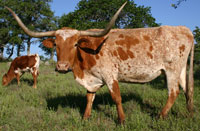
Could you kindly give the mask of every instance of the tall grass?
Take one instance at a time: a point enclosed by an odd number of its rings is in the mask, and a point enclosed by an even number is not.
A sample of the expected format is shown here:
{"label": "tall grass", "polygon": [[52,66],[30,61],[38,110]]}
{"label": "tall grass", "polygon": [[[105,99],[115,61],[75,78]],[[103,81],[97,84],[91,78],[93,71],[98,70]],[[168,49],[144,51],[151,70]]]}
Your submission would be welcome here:
{"label": "tall grass", "polygon": [[[17,130],[21,131],[26,130],[92,130],[134,130],[138,131],[145,130],[176,130],[192,130],[196,131],[200,130],[200,116],[199,112],[200,108],[200,87],[199,83],[200,79],[195,79],[194,100],[195,110],[193,118],[190,117],[187,111],[185,98],[182,90],[166,119],[156,119],[157,115],[165,104],[167,99],[167,90],[165,84],[164,77],[160,77],[152,82],[145,84],[134,84],[120,83],[120,87],[124,110],[126,117],[126,122],[124,126],[119,126],[117,123],[117,111],[106,86],[103,87],[97,92],[93,107],[91,119],[87,120],[82,119],[86,104],[86,90],[84,88],[74,81],[72,73],[64,74],[59,74],[54,71],[55,64],[47,66],[42,64],[40,67],[40,73],[38,80],[37,89],[32,89],[33,79],[30,73],[26,73],[20,78],[21,85],[17,87],[17,81],[13,80],[7,87],[0,86],[0,130]],[[6,62],[0,62],[0,81],[4,73],[6,73],[9,67]]]}

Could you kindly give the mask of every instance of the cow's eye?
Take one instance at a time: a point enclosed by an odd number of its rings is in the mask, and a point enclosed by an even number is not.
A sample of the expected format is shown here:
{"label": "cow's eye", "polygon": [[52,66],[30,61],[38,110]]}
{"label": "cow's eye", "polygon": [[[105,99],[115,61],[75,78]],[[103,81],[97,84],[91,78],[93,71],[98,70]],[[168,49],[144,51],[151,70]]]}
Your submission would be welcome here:
{"label": "cow's eye", "polygon": [[76,42],[75,47],[79,46],[78,42],[77,44]]}

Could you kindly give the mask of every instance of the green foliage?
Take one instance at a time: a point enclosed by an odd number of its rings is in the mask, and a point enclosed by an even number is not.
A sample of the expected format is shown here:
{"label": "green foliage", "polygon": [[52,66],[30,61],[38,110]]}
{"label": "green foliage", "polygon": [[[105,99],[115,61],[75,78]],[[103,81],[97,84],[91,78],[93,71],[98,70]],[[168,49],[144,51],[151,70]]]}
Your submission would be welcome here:
{"label": "green foliage", "polygon": [[[69,27],[74,28],[80,30],[84,30],[92,28],[105,28],[106,24],[108,24],[108,23],[114,14],[118,9],[126,0],[81,0],[78,4],[75,11],[63,16],[59,19],[59,24],[60,28],[65,27]],[[160,24],[155,23],[155,18],[153,18],[150,11],[150,7],[138,6],[135,4],[133,0],[129,0],[127,4],[121,13],[115,24],[115,28],[129,28],[148,27],[157,26]]]}
{"label": "green foliage", "polygon": [[193,30],[194,37],[198,45],[200,45],[200,28],[196,26],[194,32]]}
{"label": "green foliage", "polygon": [[195,49],[194,57],[194,61],[196,64],[200,64],[200,28],[196,26],[194,31],[193,31],[195,42],[196,40]]}
{"label": "green foliage", "polygon": [[[174,130],[178,131],[187,130],[193,130],[197,131],[200,130],[200,124],[199,126],[200,117],[199,113],[200,109],[200,105],[199,101],[200,97],[200,79],[195,77],[194,99],[195,111],[192,119],[187,112],[185,98],[182,89],[175,103],[169,113],[167,119],[156,119],[157,114],[159,113],[166,102],[167,98],[167,91],[163,77],[157,78],[160,79],[152,83],[142,84],[134,84],[120,83],[120,88],[123,106],[126,117],[126,122],[124,126],[117,125],[117,112],[116,107],[112,99],[106,86],[102,87],[97,93],[94,102],[91,119],[87,120],[83,120],[82,118],[86,105],[86,89],[79,85],[74,79],[72,73],[63,74],[54,73],[55,63],[52,63],[48,66],[41,64],[40,67],[40,73],[38,80],[37,89],[32,89],[33,79],[30,73],[26,73],[22,76],[20,81],[21,83],[20,87],[17,86],[17,81],[13,80],[7,87],[3,87],[0,83],[0,130],[59,130],[93,130],[97,131],[108,130],[134,130],[141,131],[145,130],[152,131]],[[0,82],[4,73],[8,70],[9,66],[6,62],[0,62]]]}
{"label": "green foliage", "polygon": [[176,9],[177,7],[178,9],[178,6],[184,1],[188,1],[186,0],[177,0],[176,4],[172,4],[171,6]]}
{"label": "green foliage", "polygon": [[25,0],[27,1],[21,0],[0,0],[0,19],[0,28],[1,26],[0,36],[7,39],[0,39],[1,44],[5,46],[7,43],[8,47],[8,48],[13,44],[17,46],[17,45],[21,45],[20,48],[24,47],[24,44],[29,42],[29,43],[33,42],[29,36],[25,34],[21,28],[20,29],[18,25],[11,14],[8,10],[3,7],[7,6],[13,10],[21,19],[26,26],[30,29],[36,31],[44,31],[51,30],[56,28],[56,23],[52,20],[55,20],[54,15],[50,8],[49,2],[53,1],[51,0]]}

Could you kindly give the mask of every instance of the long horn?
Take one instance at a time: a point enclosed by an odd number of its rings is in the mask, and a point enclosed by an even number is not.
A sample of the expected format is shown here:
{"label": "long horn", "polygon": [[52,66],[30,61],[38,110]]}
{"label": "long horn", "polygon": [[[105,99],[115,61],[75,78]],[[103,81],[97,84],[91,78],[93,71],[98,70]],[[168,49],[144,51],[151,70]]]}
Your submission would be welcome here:
{"label": "long horn", "polygon": [[106,35],[111,29],[115,22],[118,17],[118,16],[120,13],[122,9],[123,9],[127,2],[125,2],[118,10],[112,18],[110,22],[107,26],[103,31],[80,31],[80,35],[85,36],[100,37]]}
{"label": "long horn", "polygon": [[5,6],[5,8],[9,10],[12,14],[15,19],[19,25],[24,31],[25,33],[32,37],[37,37],[37,38],[41,37],[50,36],[55,36],[55,31],[40,32],[34,32],[29,30],[24,24],[18,16],[9,8]]}

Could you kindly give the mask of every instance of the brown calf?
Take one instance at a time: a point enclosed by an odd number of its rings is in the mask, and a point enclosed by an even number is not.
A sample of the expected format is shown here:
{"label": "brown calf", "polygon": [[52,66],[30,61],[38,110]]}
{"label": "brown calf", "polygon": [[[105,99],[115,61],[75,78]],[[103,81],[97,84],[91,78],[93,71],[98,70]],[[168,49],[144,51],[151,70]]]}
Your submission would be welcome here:
{"label": "brown calf", "polygon": [[34,82],[33,88],[37,88],[37,77],[39,74],[39,66],[40,58],[38,54],[34,54],[34,55],[23,56],[17,57],[13,60],[7,73],[3,76],[2,81],[2,85],[4,86],[8,85],[15,77],[17,79],[18,85],[19,87],[20,81],[20,77],[23,73],[28,71],[31,72],[32,76],[33,76]]}

